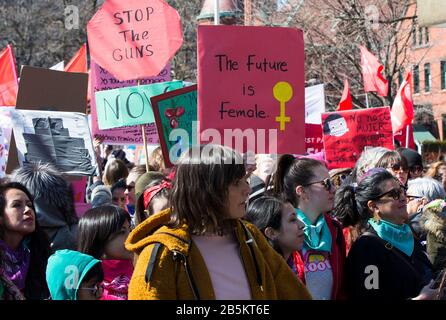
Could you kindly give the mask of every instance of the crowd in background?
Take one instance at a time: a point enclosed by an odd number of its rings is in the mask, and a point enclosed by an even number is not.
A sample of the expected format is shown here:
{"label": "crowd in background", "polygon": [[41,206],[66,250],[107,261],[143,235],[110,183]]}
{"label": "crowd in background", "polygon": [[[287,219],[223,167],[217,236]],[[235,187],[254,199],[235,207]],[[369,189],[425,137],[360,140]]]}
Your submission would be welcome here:
{"label": "crowd in background", "polygon": [[149,157],[147,165],[137,165],[128,160],[123,150],[107,146],[100,152],[100,141],[95,141],[100,175],[88,180],[85,200],[92,208],[80,215],[76,211],[70,179],[50,164],[25,164],[2,181],[0,187],[0,300],[69,300],[186,299],[271,299],[364,300],[443,299],[446,261],[446,162],[441,161],[425,166],[420,155],[414,150],[403,148],[392,150],[379,147],[365,149],[354,168],[329,169],[323,158],[317,155],[256,155],[256,166],[247,166],[245,157],[230,148],[215,145],[210,152],[197,145],[183,153],[176,167],[166,168],[160,148],[156,148]]}

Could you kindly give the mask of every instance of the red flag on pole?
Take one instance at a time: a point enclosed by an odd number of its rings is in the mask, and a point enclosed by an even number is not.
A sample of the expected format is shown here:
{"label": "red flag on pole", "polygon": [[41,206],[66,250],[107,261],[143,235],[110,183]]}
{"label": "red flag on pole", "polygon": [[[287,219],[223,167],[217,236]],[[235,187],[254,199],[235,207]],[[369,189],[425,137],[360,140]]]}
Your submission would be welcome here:
{"label": "red flag on pole", "polygon": [[0,52],[0,106],[15,106],[17,97],[18,89],[18,82],[15,61],[11,44],[7,46],[4,50]]}
{"label": "red flag on pole", "polygon": [[409,72],[400,87],[394,101],[391,112],[392,126],[394,134],[395,133],[402,129],[406,129],[406,126],[411,124],[413,120],[414,116],[413,104],[412,97],[412,91],[411,84],[412,76],[410,72]]}
{"label": "red flag on pole", "polygon": [[87,73],[87,61],[86,48],[86,44],[83,44],[81,48],[79,50],[68,63],[65,68],[64,71],[69,72],[78,72]]}
{"label": "red flag on pole", "polygon": [[364,92],[377,92],[381,96],[387,96],[388,90],[388,82],[382,74],[384,67],[373,54],[368,51],[365,47],[359,46],[361,53],[361,63],[364,85]]}
{"label": "red flag on pole", "polygon": [[349,80],[345,79],[344,84],[343,94],[342,95],[341,100],[338,106],[337,111],[352,110],[352,101],[349,86],[348,81]]}

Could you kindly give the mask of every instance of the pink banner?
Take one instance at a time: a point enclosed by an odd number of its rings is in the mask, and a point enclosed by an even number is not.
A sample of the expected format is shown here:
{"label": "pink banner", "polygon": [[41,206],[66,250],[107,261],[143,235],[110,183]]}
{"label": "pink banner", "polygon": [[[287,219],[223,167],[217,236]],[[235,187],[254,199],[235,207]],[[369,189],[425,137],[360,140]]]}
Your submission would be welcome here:
{"label": "pink banner", "polygon": [[[94,138],[98,137],[103,139],[105,144],[113,144],[117,145],[130,144],[138,145],[143,143],[140,126],[135,126],[104,130],[100,130],[98,126],[96,109],[95,92],[105,90],[109,90],[118,88],[134,86],[138,85],[137,80],[120,81],[114,77],[106,70],[92,60],[91,61],[90,75],[91,79],[91,114],[92,120],[91,125],[92,135]],[[158,76],[140,80],[141,85],[170,81],[170,65],[167,65],[160,73]],[[149,144],[158,144],[158,136],[155,123],[146,124],[147,142]]]}
{"label": "pink banner", "polygon": [[306,123],[305,126],[306,135],[305,138],[306,150],[307,154],[314,154],[323,151],[323,141],[322,128],[320,124],[312,124]]}
{"label": "pink banner", "polygon": [[223,144],[242,152],[253,151],[257,153],[281,153],[301,154],[305,153],[305,124],[304,47],[303,32],[295,28],[285,28],[241,26],[198,26],[198,116],[202,143],[210,142]]}

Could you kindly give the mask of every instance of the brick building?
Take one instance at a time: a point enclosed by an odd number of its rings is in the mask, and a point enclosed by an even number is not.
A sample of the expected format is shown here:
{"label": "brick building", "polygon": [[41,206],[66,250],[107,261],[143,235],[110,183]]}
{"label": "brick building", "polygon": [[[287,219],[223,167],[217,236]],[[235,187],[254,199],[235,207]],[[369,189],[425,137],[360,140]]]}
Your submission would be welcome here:
{"label": "brick building", "polygon": [[[410,38],[407,60],[404,70],[401,70],[399,82],[401,83],[403,76],[408,70],[412,70],[413,80],[413,97],[415,108],[419,110],[419,115],[418,119],[424,126],[428,127],[435,136],[443,140],[446,115],[446,28],[434,27],[422,27],[411,20],[407,20],[403,23],[408,27],[412,27],[413,33],[411,40]],[[406,16],[411,16],[415,14],[416,4],[414,4],[408,8]],[[437,125],[428,122],[433,120],[426,114],[432,109],[433,119]]]}

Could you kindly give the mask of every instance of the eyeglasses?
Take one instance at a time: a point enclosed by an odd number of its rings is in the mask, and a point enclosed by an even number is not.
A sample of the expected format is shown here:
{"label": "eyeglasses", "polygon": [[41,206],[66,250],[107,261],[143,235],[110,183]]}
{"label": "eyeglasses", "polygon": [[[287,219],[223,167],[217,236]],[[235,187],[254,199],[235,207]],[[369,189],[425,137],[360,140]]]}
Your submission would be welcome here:
{"label": "eyeglasses", "polygon": [[371,200],[378,200],[387,195],[391,197],[394,200],[399,200],[401,197],[401,195],[405,195],[406,193],[406,188],[403,186],[398,187],[400,188],[395,188],[388,191],[378,196]]}
{"label": "eyeglasses", "polygon": [[91,288],[85,287],[81,287],[77,290],[87,290],[92,291],[92,293],[97,299],[101,298],[104,290],[104,287],[102,283],[101,284],[97,284],[93,287]]}
{"label": "eyeglasses", "polygon": [[403,172],[407,172],[409,171],[407,167],[404,167],[400,164],[394,164],[392,165],[387,167],[387,169],[390,169],[394,171],[395,172],[401,171]]}
{"label": "eyeglasses", "polygon": [[330,191],[334,185],[330,178],[327,178],[321,181],[319,181],[313,182],[302,186],[309,186],[315,184],[320,183],[324,186],[327,191]]}

